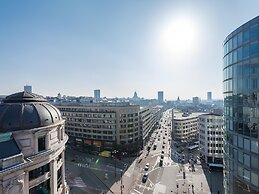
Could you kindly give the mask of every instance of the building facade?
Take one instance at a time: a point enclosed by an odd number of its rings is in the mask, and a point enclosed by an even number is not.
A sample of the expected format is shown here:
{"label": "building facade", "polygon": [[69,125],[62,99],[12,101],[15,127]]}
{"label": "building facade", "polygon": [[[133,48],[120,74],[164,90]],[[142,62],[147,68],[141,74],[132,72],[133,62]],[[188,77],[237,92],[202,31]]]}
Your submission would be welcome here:
{"label": "building facade", "polygon": [[212,92],[207,92],[207,101],[210,102],[212,101]]}
{"label": "building facade", "polygon": [[203,113],[186,113],[178,112],[174,110],[172,110],[173,117],[172,118],[172,136],[174,140],[175,141],[180,143],[187,144],[197,141],[198,141],[198,116],[202,114]]}
{"label": "building facade", "polygon": [[100,93],[100,89],[96,89],[95,91],[94,89],[94,99],[97,101],[101,99]]}
{"label": "building facade", "polygon": [[224,42],[224,54],[223,79],[224,109],[225,128],[224,137],[225,142],[224,149],[224,163],[225,167],[224,172],[224,187],[226,188],[225,193],[232,194],[242,194],[259,193],[259,151],[258,147],[259,141],[258,139],[259,125],[259,17],[256,17],[238,28],[230,34],[227,37]]}
{"label": "building facade", "polygon": [[204,114],[199,116],[198,124],[199,130],[199,142],[200,154],[201,156],[209,166],[214,167],[223,167],[223,128],[224,124],[223,120],[223,116],[214,114],[207,113],[209,114]]}
{"label": "building facade", "polygon": [[0,194],[39,194],[43,193],[56,194],[65,194],[69,193],[68,187],[65,178],[65,145],[68,139],[64,128],[65,122],[62,118],[58,109],[39,96],[31,93],[24,92],[20,92],[7,97],[3,101],[0,105]]}
{"label": "building facade", "polygon": [[158,107],[141,107],[139,114],[140,118],[140,129],[142,133],[142,135],[143,143],[146,144],[149,139],[149,137],[154,128],[158,122],[161,116],[161,108],[157,106]]}
{"label": "building facade", "polygon": [[81,146],[85,149],[91,151],[113,150],[115,149],[122,150],[135,151],[140,149],[142,140],[141,138],[142,134],[140,130],[139,123],[139,111],[140,107],[137,105],[131,105],[128,103],[88,103],[90,104],[66,105],[60,105],[56,106],[60,109],[62,115],[66,120],[66,131],[70,138],[71,143],[74,143]]}
{"label": "building facade", "polygon": [[162,91],[158,91],[158,103],[162,104],[164,101],[164,92]]}

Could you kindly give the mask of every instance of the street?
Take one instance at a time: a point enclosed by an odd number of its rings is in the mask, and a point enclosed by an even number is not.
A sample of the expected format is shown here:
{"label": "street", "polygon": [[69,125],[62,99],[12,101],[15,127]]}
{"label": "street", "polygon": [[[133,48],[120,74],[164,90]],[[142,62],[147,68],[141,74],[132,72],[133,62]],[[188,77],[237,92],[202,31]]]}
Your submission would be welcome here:
{"label": "street", "polygon": [[[198,155],[198,152],[194,151],[189,153],[187,149],[182,150],[185,156],[183,161],[181,152],[174,146],[175,144],[171,139],[171,120],[170,111],[164,112],[159,124],[160,127],[153,132],[148,143],[139,157],[131,158],[125,158],[119,160],[86,154],[68,149],[66,152],[66,158],[67,178],[72,194],[99,193],[115,193],[147,194],[176,193],[180,194],[185,193],[205,194],[216,193],[214,194],[223,193],[222,176],[222,172],[209,172],[205,165],[194,164],[192,169],[188,161],[189,157]],[[148,177],[143,178],[144,175]],[[211,188],[214,189],[212,193]]]}

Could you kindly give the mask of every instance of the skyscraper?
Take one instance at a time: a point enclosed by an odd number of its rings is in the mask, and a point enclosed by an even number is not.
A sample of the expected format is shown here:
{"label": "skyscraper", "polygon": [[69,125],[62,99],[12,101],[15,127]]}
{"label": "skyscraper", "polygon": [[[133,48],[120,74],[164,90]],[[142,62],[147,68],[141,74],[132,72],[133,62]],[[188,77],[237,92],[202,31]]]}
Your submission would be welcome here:
{"label": "skyscraper", "polygon": [[94,99],[96,100],[100,100],[100,89],[96,89],[95,91],[94,89]]}
{"label": "skyscraper", "polygon": [[238,28],[230,34],[227,37],[224,42],[224,64],[223,68],[224,78],[223,82],[224,90],[224,110],[225,126],[224,139],[225,143],[224,150],[224,162],[225,166],[224,175],[224,181],[225,193],[230,194],[244,194],[259,193],[259,151],[258,146],[259,142],[258,138],[259,126],[259,47],[259,17],[256,17]]}
{"label": "skyscraper", "polygon": [[32,93],[32,86],[27,85],[25,86],[24,87],[24,91],[28,93]]}
{"label": "skyscraper", "polygon": [[163,91],[158,91],[158,101],[159,103],[163,103],[164,101]]}
{"label": "skyscraper", "polygon": [[212,101],[212,92],[207,92],[207,101]]}

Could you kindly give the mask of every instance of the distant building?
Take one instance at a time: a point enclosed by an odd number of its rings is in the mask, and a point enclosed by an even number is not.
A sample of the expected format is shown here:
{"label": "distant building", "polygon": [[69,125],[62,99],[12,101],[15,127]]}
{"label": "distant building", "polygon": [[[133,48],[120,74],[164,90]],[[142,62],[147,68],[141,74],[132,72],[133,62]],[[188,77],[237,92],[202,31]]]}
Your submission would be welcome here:
{"label": "distant building", "polygon": [[156,125],[160,118],[161,108],[159,107],[141,107],[140,110],[139,114],[140,118],[140,126],[142,134],[142,138],[144,142],[144,144],[148,141],[150,133],[151,133],[154,128],[155,124]]}
{"label": "distant building", "polygon": [[100,89],[96,89],[95,91],[94,89],[94,99],[98,101],[99,100],[101,99],[100,94]]}
{"label": "distant building", "polygon": [[180,143],[186,144],[194,142],[198,140],[198,116],[204,113],[187,113],[177,112],[176,110],[172,110],[172,136],[174,140]]}
{"label": "distant building", "polygon": [[196,105],[200,104],[200,98],[198,97],[193,97],[192,100],[194,105]]}
{"label": "distant building", "polygon": [[59,110],[39,96],[31,93],[21,92],[6,97],[0,105],[0,194],[36,194],[40,193],[57,194],[68,194],[69,190],[65,178],[65,145],[68,140],[68,137],[65,133],[65,120],[63,120]]}
{"label": "distant building", "polygon": [[32,93],[32,86],[27,85],[25,86],[24,87],[24,92],[31,93]]}
{"label": "distant building", "polygon": [[164,92],[162,91],[158,91],[158,103],[162,104],[164,101]]}
{"label": "distant building", "polygon": [[212,92],[207,92],[207,101],[210,101],[208,102],[212,101]]}
{"label": "distant building", "polygon": [[139,111],[140,107],[137,105],[131,105],[125,102],[126,103],[106,103],[74,104],[58,105],[63,117],[66,118],[66,131],[70,138],[70,142],[86,150],[91,151],[112,150],[114,149],[132,152],[139,150],[142,146],[142,133],[139,126]]}
{"label": "distant building", "polygon": [[223,116],[214,114],[204,114],[199,116],[198,126],[199,128],[199,142],[200,152],[201,156],[210,167],[223,167],[223,128],[224,124],[223,120]]}

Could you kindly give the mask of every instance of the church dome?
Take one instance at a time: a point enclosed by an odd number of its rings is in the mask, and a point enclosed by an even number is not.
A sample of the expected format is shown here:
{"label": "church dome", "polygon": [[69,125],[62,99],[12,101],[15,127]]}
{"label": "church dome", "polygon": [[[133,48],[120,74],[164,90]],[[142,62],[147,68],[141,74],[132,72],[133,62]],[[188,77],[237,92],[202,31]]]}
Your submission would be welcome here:
{"label": "church dome", "polygon": [[0,132],[9,132],[13,131],[26,130],[36,128],[43,127],[59,123],[59,122],[63,121],[60,111],[54,106],[47,102],[47,100],[40,96],[32,93],[23,92],[19,92],[6,97],[0,105]]}

